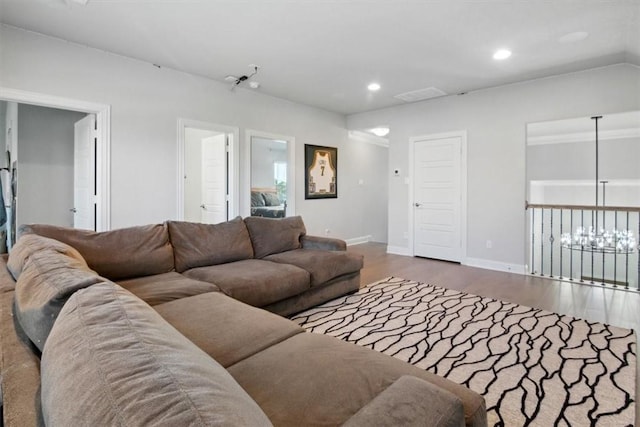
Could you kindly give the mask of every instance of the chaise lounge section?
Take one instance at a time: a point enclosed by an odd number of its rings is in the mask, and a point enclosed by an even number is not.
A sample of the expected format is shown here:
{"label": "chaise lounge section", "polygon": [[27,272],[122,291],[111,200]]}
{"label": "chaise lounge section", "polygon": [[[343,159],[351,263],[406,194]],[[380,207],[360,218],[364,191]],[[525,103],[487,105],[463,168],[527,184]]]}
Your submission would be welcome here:
{"label": "chaise lounge section", "polygon": [[[340,240],[307,236],[300,217],[279,220],[260,218],[238,219],[215,225],[175,222],[97,233],[40,225],[25,226],[6,264],[11,273],[0,271],[0,341],[4,425],[281,425],[389,425],[486,426],[485,400],[471,390],[393,358],[327,336],[308,333],[283,316],[358,289],[362,259],[345,251],[346,245]],[[9,313],[15,299],[15,323]]]}

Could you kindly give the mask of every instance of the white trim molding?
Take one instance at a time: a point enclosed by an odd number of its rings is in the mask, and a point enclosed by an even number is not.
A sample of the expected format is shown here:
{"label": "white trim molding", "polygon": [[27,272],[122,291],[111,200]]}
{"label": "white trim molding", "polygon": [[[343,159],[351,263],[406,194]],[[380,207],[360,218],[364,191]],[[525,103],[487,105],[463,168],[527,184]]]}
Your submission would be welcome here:
{"label": "white trim molding", "polygon": [[365,132],[354,130],[348,130],[348,138],[355,141],[367,143],[388,148],[389,146],[389,140],[386,138],[376,136]]}
{"label": "white trim molding", "polygon": [[0,87],[0,99],[6,101],[81,112],[96,115],[96,128],[97,139],[96,162],[97,171],[96,178],[97,189],[96,200],[96,231],[103,231],[110,230],[111,225],[110,168],[111,141],[110,136],[110,117],[111,109],[110,105],[89,102],[45,94]]}
{"label": "white trim molding", "polygon": [[462,265],[479,268],[498,271],[520,274],[525,274],[526,269],[524,264],[512,264],[478,258],[471,258],[467,257],[467,258],[463,260]]}
{"label": "white trim molding", "polygon": [[396,246],[392,246],[388,245],[387,248],[387,253],[390,254],[405,256],[413,256],[410,249],[408,247]]}
{"label": "white trim molding", "polygon": [[177,174],[177,220],[184,220],[184,199],[185,191],[184,187],[185,165],[185,129],[189,128],[202,129],[226,134],[230,136],[229,149],[229,165],[231,170],[228,174],[229,183],[229,220],[240,214],[239,191],[239,152],[240,140],[238,127],[217,124],[189,119],[179,118],[178,121],[177,157],[178,161]]}
{"label": "white trim molding", "polygon": [[[592,132],[586,132],[556,135],[527,137],[527,146],[549,145],[553,144],[574,143],[586,142],[590,143],[594,142],[595,134],[592,130]],[[599,131],[599,141],[633,138],[640,138],[640,128],[629,128],[627,129],[622,129],[603,131]]]}
{"label": "white trim molding", "polygon": [[367,243],[371,241],[372,237],[371,235],[364,235],[366,236],[362,236],[348,239],[345,240],[347,245],[347,246],[351,246],[356,245]]}

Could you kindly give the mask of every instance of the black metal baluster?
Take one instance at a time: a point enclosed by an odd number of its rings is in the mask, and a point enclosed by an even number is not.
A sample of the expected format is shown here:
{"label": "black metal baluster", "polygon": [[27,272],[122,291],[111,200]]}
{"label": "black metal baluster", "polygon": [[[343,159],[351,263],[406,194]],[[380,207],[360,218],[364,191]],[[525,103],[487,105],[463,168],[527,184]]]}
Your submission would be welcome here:
{"label": "black metal baluster", "polygon": [[551,208],[550,213],[550,235],[549,239],[550,245],[550,275],[549,277],[553,278],[553,245],[554,241],[553,228],[553,208]]}
{"label": "black metal baluster", "polygon": [[573,209],[571,209],[570,214],[571,212],[570,221],[570,236],[569,245],[570,267],[570,280],[573,280],[573,260],[572,243],[574,226],[573,225]]}
{"label": "black metal baluster", "polygon": [[[605,257],[606,249],[605,251],[606,241],[603,241],[604,246],[603,245],[602,252],[602,280],[601,285],[605,285]],[[606,231],[606,212],[604,209],[602,212],[603,219],[602,217],[602,225],[603,233],[602,238],[603,240],[605,239],[604,234]],[[604,187],[603,189],[603,206],[604,204]]]}
{"label": "black metal baluster", "polygon": [[[590,241],[589,243],[591,246],[591,272],[590,283],[594,285],[594,280],[593,282],[594,276],[594,248]],[[594,221],[594,212],[595,211],[591,210],[591,227],[593,227]],[[596,226],[595,234],[597,237],[597,223]],[[596,222],[597,220],[597,212],[596,214]]]}
{"label": "black metal baluster", "polygon": [[536,208],[532,208],[531,229],[531,273],[535,275],[535,212]]}
{"label": "black metal baluster", "polygon": [[[615,240],[616,246],[614,252],[614,274],[613,279],[614,283],[617,283],[617,255],[618,251],[617,246],[617,235]],[[614,211],[614,232],[617,232],[618,228],[618,221],[617,217],[618,211]]]}
{"label": "black metal baluster", "polygon": [[[628,278],[629,262],[628,257],[629,259],[629,252],[630,251],[626,250],[625,259],[625,287],[628,288],[628,284],[629,282]],[[629,211],[627,211],[626,214],[626,230],[629,230]]]}
{"label": "black metal baluster", "polygon": [[540,275],[544,277],[544,208],[542,208],[541,211],[541,258]]}
{"label": "black metal baluster", "polygon": [[[583,272],[584,252],[584,246],[581,240],[580,245],[580,282],[584,282],[583,277]],[[581,213],[581,227],[584,232],[584,211],[582,208]]]}
{"label": "black metal baluster", "polygon": [[[562,275],[563,267],[563,256],[562,243],[561,244],[559,248],[560,254],[560,273],[559,277],[561,281],[563,278],[563,273]],[[563,228],[563,210],[561,207],[560,212],[560,234],[561,242],[562,242]]]}

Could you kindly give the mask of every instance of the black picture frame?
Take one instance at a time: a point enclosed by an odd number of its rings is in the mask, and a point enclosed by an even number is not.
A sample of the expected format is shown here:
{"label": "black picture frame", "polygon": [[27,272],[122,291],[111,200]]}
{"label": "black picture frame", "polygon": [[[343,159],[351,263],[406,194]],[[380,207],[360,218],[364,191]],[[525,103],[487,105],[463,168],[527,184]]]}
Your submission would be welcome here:
{"label": "black picture frame", "polygon": [[337,148],[305,144],[305,199],[329,199],[338,197],[338,169]]}

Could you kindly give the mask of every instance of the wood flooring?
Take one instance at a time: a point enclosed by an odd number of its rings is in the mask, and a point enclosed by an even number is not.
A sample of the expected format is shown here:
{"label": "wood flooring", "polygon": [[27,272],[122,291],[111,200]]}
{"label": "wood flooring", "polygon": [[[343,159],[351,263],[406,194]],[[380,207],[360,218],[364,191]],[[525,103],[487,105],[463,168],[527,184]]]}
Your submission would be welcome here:
{"label": "wood flooring", "polygon": [[502,300],[584,319],[636,330],[640,330],[640,292],[617,290],[595,285],[576,284],[527,275],[502,272],[465,266],[454,263],[436,260],[387,254],[385,244],[377,243],[366,243],[349,247],[348,251],[364,255],[364,267],[361,273],[361,282],[363,286],[386,277],[392,276],[424,282],[443,287],[473,294]]}

